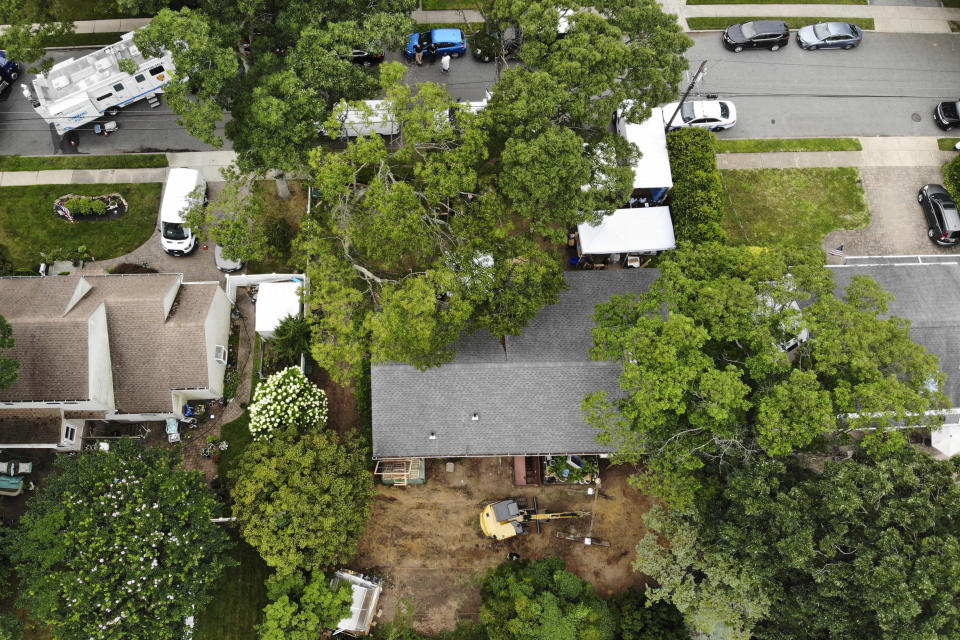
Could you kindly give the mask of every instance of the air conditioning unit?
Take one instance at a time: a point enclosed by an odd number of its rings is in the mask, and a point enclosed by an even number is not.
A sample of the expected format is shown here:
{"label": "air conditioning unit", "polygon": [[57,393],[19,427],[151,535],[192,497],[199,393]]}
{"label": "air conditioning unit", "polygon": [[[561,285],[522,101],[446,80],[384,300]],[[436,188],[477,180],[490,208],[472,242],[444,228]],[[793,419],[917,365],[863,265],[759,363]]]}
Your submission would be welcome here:
{"label": "air conditioning unit", "polygon": [[228,352],[227,347],[220,345],[215,345],[214,359],[217,364],[226,365],[227,363]]}

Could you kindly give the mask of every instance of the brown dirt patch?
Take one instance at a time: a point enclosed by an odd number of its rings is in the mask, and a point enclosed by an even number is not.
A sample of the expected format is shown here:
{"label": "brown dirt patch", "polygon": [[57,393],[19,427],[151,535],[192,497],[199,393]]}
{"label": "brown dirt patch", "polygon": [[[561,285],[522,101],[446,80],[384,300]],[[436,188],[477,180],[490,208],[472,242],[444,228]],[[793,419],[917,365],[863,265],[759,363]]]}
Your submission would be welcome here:
{"label": "brown dirt patch", "polygon": [[[480,609],[479,586],[485,571],[503,561],[511,550],[530,560],[557,555],[566,559],[568,569],[594,584],[599,594],[607,596],[644,583],[646,578],[631,569],[635,546],[644,533],[642,516],[652,505],[652,498],[629,486],[630,467],[601,465],[602,497],[591,497],[582,492],[586,487],[512,487],[512,457],[456,459],[454,472],[446,473],[444,460],[427,461],[428,484],[403,488],[379,486],[372,516],[351,567],[384,577],[386,586],[381,602],[379,624],[393,620],[402,602],[412,604],[415,630],[429,635],[454,628],[460,618],[475,619]],[[589,510],[594,516],[544,523],[543,531],[499,542],[482,537],[478,519],[483,504],[490,500],[515,496],[536,497],[542,510]],[[555,538],[556,532],[589,535],[612,543],[610,547],[590,546]]]}
{"label": "brown dirt patch", "polygon": [[326,393],[328,403],[327,422],[329,427],[337,432],[341,437],[349,432],[360,428],[361,421],[357,408],[356,396],[353,386],[342,386],[333,381],[325,368],[316,365],[308,378]]}

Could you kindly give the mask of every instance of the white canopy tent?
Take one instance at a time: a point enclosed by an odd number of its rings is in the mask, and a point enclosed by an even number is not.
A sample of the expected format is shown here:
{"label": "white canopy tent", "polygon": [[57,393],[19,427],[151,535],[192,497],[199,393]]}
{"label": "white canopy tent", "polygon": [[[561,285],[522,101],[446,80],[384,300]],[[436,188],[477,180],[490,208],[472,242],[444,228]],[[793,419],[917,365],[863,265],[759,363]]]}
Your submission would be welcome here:
{"label": "white canopy tent", "polygon": [[652,108],[652,116],[640,124],[632,124],[618,117],[618,131],[625,139],[638,147],[642,155],[634,166],[634,189],[646,188],[653,189],[667,189],[673,186],[672,176],[667,148],[661,107]]}
{"label": "white canopy tent", "polygon": [[299,291],[303,283],[294,281],[286,282],[265,282],[259,285],[259,290],[256,305],[256,313],[255,330],[262,338],[267,339],[273,336],[275,330],[283,320],[290,316],[299,316],[301,304]]}
{"label": "white canopy tent", "polygon": [[931,431],[931,446],[948,458],[953,457],[960,453],[960,425],[956,424],[946,424],[939,428]]}
{"label": "white canopy tent", "polygon": [[619,209],[604,217],[598,226],[585,222],[578,226],[578,245],[580,255],[651,253],[677,248],[669,206]]}
{"label": "white canopy tent", "polygon": [[354,573],[348,570],[337,570],[330,586],[336,589],[342,581],[351,585],[352,593],[352,600],[349,617],[343,619],[339,622],[333,635],[344,633],[351,636],[363,636],[369,634],[378,602],[382,589],[382,584],[379,578],[372,578]]}

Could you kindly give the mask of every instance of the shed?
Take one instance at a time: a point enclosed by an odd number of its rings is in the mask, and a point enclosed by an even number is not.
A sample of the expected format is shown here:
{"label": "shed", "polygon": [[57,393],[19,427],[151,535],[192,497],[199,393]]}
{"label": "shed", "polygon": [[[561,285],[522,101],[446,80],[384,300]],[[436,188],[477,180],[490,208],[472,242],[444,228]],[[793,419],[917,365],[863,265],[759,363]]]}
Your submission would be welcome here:
{"label": "shed", "polygon": [[580,255],[651,253],[677,248],[669,206],[619,209],[604,217],[598,225],[583,223],[578,226],[578,246]]}
{"label": "shed", "polygon": [[366,576],[347,570],[337,570],[330,586],[336,589],[342,581],[351,584],[352,598],[350,616],[340,621],[333,635],[343,633],[353,636],[363,636],[369,634],[382,588],[382,583],[380,579]]}
{"label": "shed", "polygon": [[296,281],[286,282],[268,282],[260,284],[256,305],[256,313],[255,330],[262,338],[267,339],[272,337],[276,328],[289,316],[299,316],[301,304],[299,291],[303,283]]}

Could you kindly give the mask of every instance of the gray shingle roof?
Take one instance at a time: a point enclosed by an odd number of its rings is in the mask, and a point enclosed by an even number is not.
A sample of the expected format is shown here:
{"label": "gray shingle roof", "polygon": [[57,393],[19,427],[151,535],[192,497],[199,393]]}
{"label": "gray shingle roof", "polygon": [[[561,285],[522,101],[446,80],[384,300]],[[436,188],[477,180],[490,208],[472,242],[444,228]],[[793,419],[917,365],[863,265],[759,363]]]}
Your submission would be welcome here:
{"label": "gray shingle roof", "polygon": [[373,444],[375,458],[582,453],[601,453],[613,450],[595,442],[596,430],[582,421],[580,404],[586,394],[600,389],[619,395],[618,377],[622,369],[618,363],[592,362],[589,357],[594,306],[616,294],[645,292],[660,273],[654,269],[566,272],[567,289],[560,294],[558,303],[542,309],[520,336],[506,336],[504,345],[485,331],[458,341],[455,362],[422,372],[408,365],[390,364],[372,366]]}
{"label": "gray shingle roof", "polygon": [[845,266],[832,268],[838,290],[837,294],[841,296],[854,275],[866,275],[872,277],[887,291],[897,297],[889,306],[889,313],[911,321],[910,335],[912,339],[940,357],[940,367],[948,377],[944,390],[954,406],[960,406],[960,264],[955,263],[927,264],[875,264],[867,266]]}

